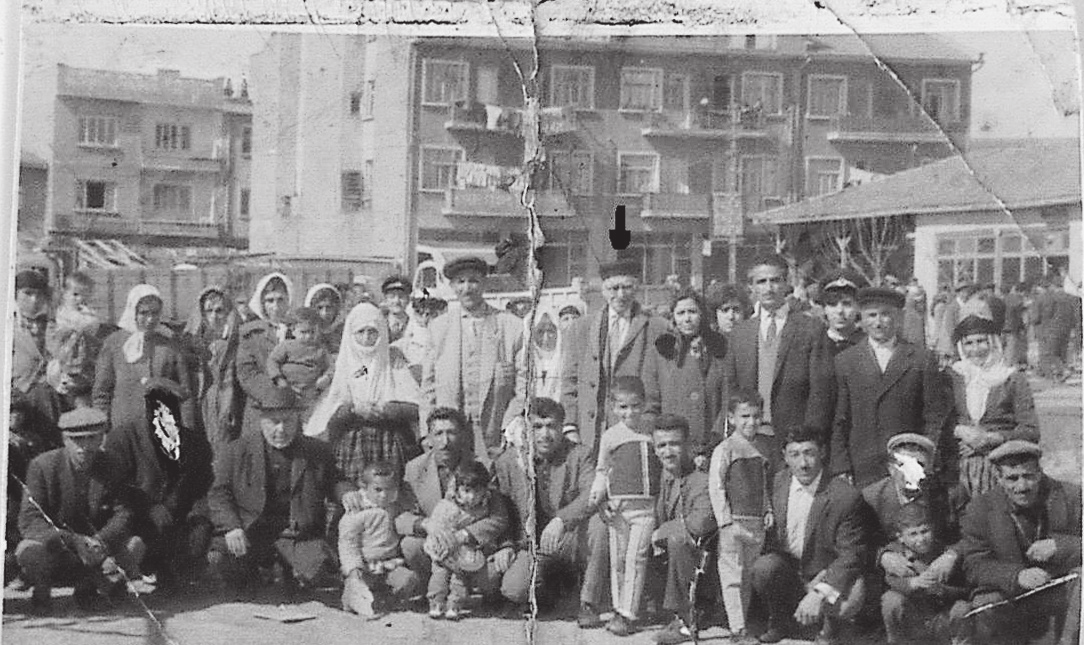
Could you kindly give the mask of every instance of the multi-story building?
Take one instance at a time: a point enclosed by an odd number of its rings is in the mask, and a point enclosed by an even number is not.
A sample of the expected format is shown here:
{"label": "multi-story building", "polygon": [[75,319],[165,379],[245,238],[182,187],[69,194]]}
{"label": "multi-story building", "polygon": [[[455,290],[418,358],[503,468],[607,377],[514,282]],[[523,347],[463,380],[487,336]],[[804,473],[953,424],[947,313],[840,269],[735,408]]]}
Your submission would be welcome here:
{"label": "multi-story building", "polygon": [[247,245],[252,105],[245,92],[234,93],[225,78],[209,79],[184,78],[176,70],[159,70],[156,76],[73,67],[59,64],[46,223],[46,230],[52,234],[54,250],[63,249],[67,240],[116,240],[152,259],[160,248],[243,248]]}
{"label": "multi-story building", "polygon": [[768,230],[748,226],[752,213],[840,189],[850,180],[916,166],[967,145],[972,60],[933,37],[918,35],[873,36],[758,36],[541,40],[538,76],[531,79],[533,44],[480,38],[337,37],[277,34],[254,62],[255,121],[253,250],[286,248],[299,255],[394,255],[410,266],[417,244],[442,249],[451,254],[491,248],[511,234],[527,230],[519,195],[524,187],[524,96],[539,96],[545,163],[532,169],[531,186],[546,238],[542,256],[549,286],[597,275],[597,264],[613,256],[608,234],[616,205],[624,205],[633,240],[629,252],[643,258],[647,283],[662,283],[670,274],[697,284],[705,275],[726,279],[746,254],[772,242]]}

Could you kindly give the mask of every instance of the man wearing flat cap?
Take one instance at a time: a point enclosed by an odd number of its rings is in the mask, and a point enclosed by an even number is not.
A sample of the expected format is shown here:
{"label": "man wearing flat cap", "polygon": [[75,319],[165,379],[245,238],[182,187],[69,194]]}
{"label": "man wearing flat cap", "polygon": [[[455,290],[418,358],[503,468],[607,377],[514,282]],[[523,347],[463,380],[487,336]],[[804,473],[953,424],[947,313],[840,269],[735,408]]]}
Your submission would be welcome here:
{"label": "man wearing flat cap", "polygon": [[835,357],[836,389],[835,419],[832,427],[830,451],[830,475],[847,475],[860,490],[883,476],[884,447],[890,438],[901,433],[922,434],[940,447],[948,413],[949,398],[944,394],[949,388],[933,355],[923,347],[908,343],[899,337],[905,296],[894,289],[880,288],[859,289],[857,298],[862,324],[868,338]]}
{"label": "man wearing flat cap", "polygon": [[[1019,440],[1009,440],[991,452],[989,458],[997,470],[998,486],[976,497],[971,503],[963,519],[959,550],[968,582],[977,588],[972,600],[973,608],[1017,596],[1067,574],[1081,572],[1081,490],[1078,485],[1056,481],[1045,475],[1040,465],[1041,451],[1037,444]],[[1019,601],[982,612],[974,617],[975,643],[1023,643],[1047,634],[1051,627],[1062,644],[1079,643],[1080,581],[1076,579],[1039,592]]]}
{"label": "man wearing flat cap", "polygon": [[49,287],[47,279],[44,274],[36,270],[28,269],[18,272],[15,279],[15,311],[13,329],[13,347],[12,382],[13,386],[23,392],[29,392],[34,385],[43,381],[49,357],[46,347],[47,331],[49,319]]}
{"label": "man wearing flat cap", "polygon": [[828,349],[833,358],[844,350],[853,346],[865,338],[865,334],[858,325],[858,311],[856,299],[858,289],[864,285],[864,281],[859,277],[845,270],[840,270],[829,275],[821,284],[819,299],[827,322]]}
{"label": "man wearing flat cap", "polygon": [[136,580],[140,579],[139,565],[145,550],[141,540],[133,535],[134,512],[141,504],[137,489],[126,484],[130,480],[131,468],[117,456],[100,450],[109,423],[105,414],[91,407],[81,407],[61,415],[59,420],[64,446],[39,455],[29,465],[26,481],[26,491],[19,514],[19,528],[22,538],[15,553],[24,580],[33,586],[31,600],[33,611],[47,612],[51,603],[51,589],[55,584],[75,585],[75,601],[80,607],[91,608],[101,592],[123,594],[125,577]]}
{"label": "man wearing flat cap", "polygon": [[411,284],[407,278],[400,276],[392,276],[385,279],[381,286],[383,301],[380,306],[388,319],[390,339],[392,343],[402,338],[406,332],[411,320],[407,307],[410,303]]}
{"label": "man wearing flat cap", "polygon": [[429,327],[429,350],[422,372],[423,405],[422,416],[439,406],[462,410],[472,428],[474,449],[479,459],[488,465],[501,450],[502,438],[501,423],[509,404],[515,396],[516,368],[515,358],[523,343],[523,325],[521,320],[488,304],[485,299],[485,283],[489,268],[483,259],[475,257],[462,257],[449,262],[443,269],[458,299],[449,305],[447,312],[432,321]]}
{"label": "man wearing flat cap", "polygon": [[584,446],[592,453],[596,453],[602,432],[617,421],[608,418],[609,407],[606,403],[609,384],[618,376],[632,376],[642,379],[648,353],[655,351],[655,340],[667,329],[664,320],[649,315],[636,299],[642,270],[636,262],[624,260],[601,265],[600,271],[606,308],[590,316],[579,318],[568,327],[562,349],[561,403],[566,411],[565,431],[571,440]]}
{"label": "man wearing flat cap", "polygon": [[349,510],[360,510],[361,502],[355,489],[337,468],[333,454],[326,443],[300,434],[300,413],[297,395],[287,388],[273,388],[256,402],[259,420],[258,429],[246,431],[226,448],[215,464],[215,480],[207,498],[216,533],[209,556],[209,561],[226,583],[242,585],[251,580],[257,569],[282,564],[288,592],[296,584],[307,586],[320,579],[321,574],[335,574],[330,565],[331,553],[325,539],[326,504],[341,504]]}

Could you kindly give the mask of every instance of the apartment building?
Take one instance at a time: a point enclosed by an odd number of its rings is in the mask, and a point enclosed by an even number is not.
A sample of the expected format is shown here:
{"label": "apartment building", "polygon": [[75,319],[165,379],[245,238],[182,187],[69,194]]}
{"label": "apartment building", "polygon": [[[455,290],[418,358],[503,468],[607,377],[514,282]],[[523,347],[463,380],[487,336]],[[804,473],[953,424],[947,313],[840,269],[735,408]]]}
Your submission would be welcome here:
{"label": "apartment building", "polygon": [[52,250],[77,249],[93,257],[93,248],[114,241],[152,260],[164,250],[244,248],[247,244],[250,197],[251,103],[244,88],[231,88],[225,79],[183,78],[177,70],[160,70],[154,75],[77,68],[59,64],[51,165],[45,230],[52,236]]}
{"label": "apartment building", "polygon": [[[772,229],[750,225],[750,215],[812,196],[836,192],[849,181],[909,169],[967,146],[972,60],[926,35],[846,36],[740,36],[681,38],[645,37],[539,41],[539,74],[533,75],[533,44],[480,38],[397,38],[276,35],[253,64],[257,111],[253,124],[257,149],[254,155],[254,217],[261,221],[251,241],[255,250],[286,242],[298,254],[387,253],[412,265],[416,245],[440,249],[447,256],[482,251],[494,261],[493,247],[527,225],[519,197],[528,178],[547,241],[541,253],[550,287],[597,276],[597,265],[613,257],[608,235],[616,205],[624,205],[633,239],[629,252],[643,259],[645,282],[659,284],[672,274],[697,285],[706,277],[725,279],[753,253],[772,244]],[[525,95],[540,97],[544,163],[524,169],[524,112]]]}

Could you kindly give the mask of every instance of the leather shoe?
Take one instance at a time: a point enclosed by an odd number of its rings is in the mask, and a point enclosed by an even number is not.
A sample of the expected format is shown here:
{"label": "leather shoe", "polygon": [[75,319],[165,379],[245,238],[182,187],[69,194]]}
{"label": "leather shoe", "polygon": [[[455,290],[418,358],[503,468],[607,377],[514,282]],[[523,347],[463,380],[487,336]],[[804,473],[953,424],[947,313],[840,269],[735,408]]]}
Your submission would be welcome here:
{"label": "leather shoe", "polygon": [[676,645],[694,640],[692,632],[682,619],[675,617],[665,628],[655,633],[653,637],[654,641],[660,645]]}
{"label": "leather shoe", "polygon": [[588,603],[583,603],[578,613],[577,622],[580,629],[594,629],[602,627],[604,624],[598,612],[593,606]]}
{"label": "leather shoe", "polygon": [[617,636],[625,637],[631,635],[635,630],[629,619],[620,613],[615,613],[613,617],[606,626],[607,631]]}
{"label": "leather shoe", "polygon": [[769,627],[769,629],[763,633],[757,638],[760,643],[770,644],[777,643],[783,640],[784,636],[783,632],[779,629],[774,627]]}

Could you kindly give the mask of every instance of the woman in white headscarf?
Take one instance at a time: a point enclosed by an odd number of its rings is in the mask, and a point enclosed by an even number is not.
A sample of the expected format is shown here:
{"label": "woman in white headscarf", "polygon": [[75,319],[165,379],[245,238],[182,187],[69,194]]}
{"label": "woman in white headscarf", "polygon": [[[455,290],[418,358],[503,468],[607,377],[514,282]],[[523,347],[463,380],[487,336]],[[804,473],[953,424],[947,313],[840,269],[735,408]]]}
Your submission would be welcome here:
{"label": "woman in white headscarf", "polygon": [[256,318],[243,324],[239,332],[239,341],[235,363],[237,381],[246,396],[241,432],[259,431],[259,416],[254,407],[257,401],[264,400],[275,386],[268,375],[266,366],[269,355],[279,343],[289,338],[289,327],[287,323],[293,293],[292,282],[283,274],[273,271],[260,279],[247,306]]}
{"label": "woman in white headscarf", "polygon": [[411,374],[406,359],[398,349],[390,346],[388,325],[380,310],[370,303],[360,303],[353,308],[347,317],[332,384],[328,394],[328,405],[335,411],[327,425],[327,436],[342,472],[358,484],[365,464],[377,461],[388,462],[401,476],[406,462],[419,453],[417,434],[418,413],[421,396],[419,386]]}
{"label": "woman in white headscarf", "polygon": [[991,450],[1008,440],[1019,439],[1037,443],[1039,439],[1039,425],[1032,394],[1025,375],[1005,361],[1002,353],[1000,333],[990,318],[979,315],[969,315],[956,326],[953,335],[961,359],[953,364],[951,369],[956,415],[954,438],[958,441],[960,481],[973,498],[994,486],[995,468],[985,459]]}
{"label": "woman in white headscarf", "polygon": [[184,401],[180,410],[185,424],[193,424],[195,413],[192,396],[193,389],[182,351],[167,328],[159,324],[164,303],[158,290],[151,285],[141,284],[132,288],[128,295],[125,308],[118,323],[120,329],[107,337],[98,356],[92,396],[95,406],[108,414],[113,429],[141,424],[145,413],[143,400],[145,383],[154,378],[166,378],[178,384]]}

